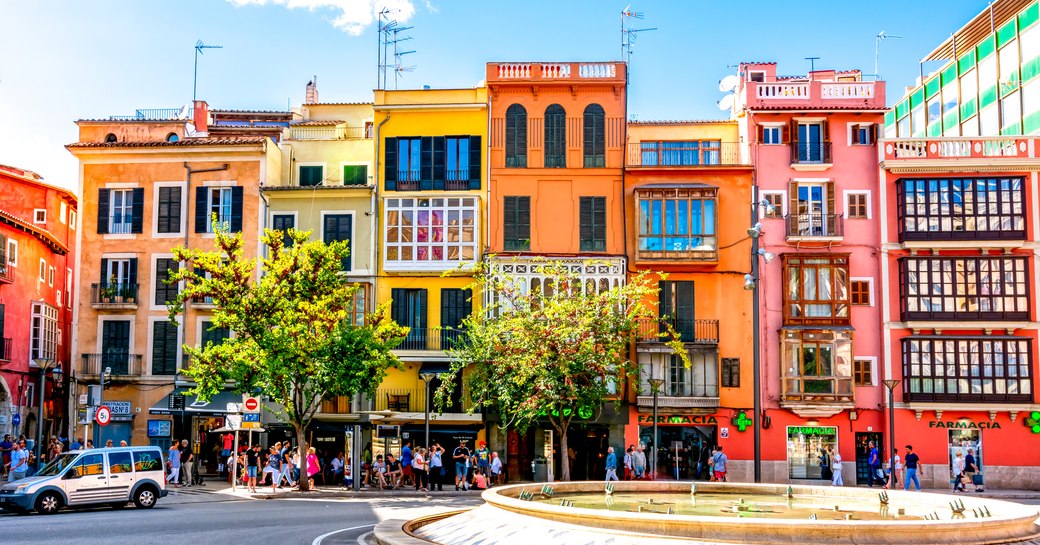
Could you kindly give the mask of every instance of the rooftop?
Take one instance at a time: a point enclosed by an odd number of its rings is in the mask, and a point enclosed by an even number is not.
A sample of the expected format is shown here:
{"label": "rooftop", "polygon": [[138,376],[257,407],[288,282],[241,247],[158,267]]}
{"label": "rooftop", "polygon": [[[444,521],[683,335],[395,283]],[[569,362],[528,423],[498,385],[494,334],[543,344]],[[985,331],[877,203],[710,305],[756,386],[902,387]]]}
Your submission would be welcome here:
{"label": "rooftop", "polygon": [[175,142],[163,141],[111,142],[77,142],[67,145],[66,148],[133,148],[156,147],[184,147],[217,146],[252,145],[262,144],[267,141],[267,137],[244,137],[240,138],[187,138]]}
{"label": "rooftop", "polygon": [[8,212],[0,209],[0,223],[8,225],[27,233],[41,241],[55,253],[59,255],[64,255],[68,253],[69,249],[48,231],[23,220]]}

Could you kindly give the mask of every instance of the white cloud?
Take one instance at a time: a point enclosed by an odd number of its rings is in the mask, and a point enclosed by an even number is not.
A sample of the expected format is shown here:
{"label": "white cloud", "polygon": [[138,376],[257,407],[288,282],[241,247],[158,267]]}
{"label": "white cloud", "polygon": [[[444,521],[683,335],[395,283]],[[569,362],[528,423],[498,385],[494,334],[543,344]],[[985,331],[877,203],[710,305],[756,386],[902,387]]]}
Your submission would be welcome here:
{"label": "white cloud", "polygon": [[237,6],[251,6],[280,5],[288,9],[305,9],[309,11],[330,10],[334,15],[331,22],[334,27],[355,36],[360,34],[369,26],[376,22],[379,13],[384,7],[392,10],[390,17],[400,22],[406,21],[414,15],[415,7],[412,0],[226,0]]}

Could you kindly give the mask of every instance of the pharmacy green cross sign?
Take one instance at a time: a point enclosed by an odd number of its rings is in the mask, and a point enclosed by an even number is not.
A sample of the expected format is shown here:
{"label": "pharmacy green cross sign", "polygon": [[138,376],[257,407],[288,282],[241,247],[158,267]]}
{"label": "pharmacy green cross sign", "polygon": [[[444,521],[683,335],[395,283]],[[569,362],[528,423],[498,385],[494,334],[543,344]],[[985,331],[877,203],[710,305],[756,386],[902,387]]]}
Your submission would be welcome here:
{"label": "pharmacy green cross sign", "polygon": [[753,424],[753,420],[746,416],[745,411],[740,411],[736,417],[732,419],[732,424],[737,427],[740,432],[744,432],[749,427]]}
{"label": "pharmacy green cross sign", "polygon": [[1025,425],[1031,429],[1032,433],[1036,434],[1040,434],[1040,411],[1032,411],[1030,416],[1025,419]]}

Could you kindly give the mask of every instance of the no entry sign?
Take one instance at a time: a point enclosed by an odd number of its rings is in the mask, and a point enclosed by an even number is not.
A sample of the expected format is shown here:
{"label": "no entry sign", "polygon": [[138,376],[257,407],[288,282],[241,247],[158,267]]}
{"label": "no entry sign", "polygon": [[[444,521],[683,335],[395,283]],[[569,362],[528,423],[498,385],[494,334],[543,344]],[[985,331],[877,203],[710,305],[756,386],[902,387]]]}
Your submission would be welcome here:
{"label": "no entry sign", "polygon": [[254,397],[245,397],[243,401],[243,412],[258,412],[260,407],[258,399]]}
{"label": "no entry sign", "polygon": [[111,410],[106,406],[102,405],[96,409],[95,418],[96,422],[101,426],[106,426],[111,420]]}

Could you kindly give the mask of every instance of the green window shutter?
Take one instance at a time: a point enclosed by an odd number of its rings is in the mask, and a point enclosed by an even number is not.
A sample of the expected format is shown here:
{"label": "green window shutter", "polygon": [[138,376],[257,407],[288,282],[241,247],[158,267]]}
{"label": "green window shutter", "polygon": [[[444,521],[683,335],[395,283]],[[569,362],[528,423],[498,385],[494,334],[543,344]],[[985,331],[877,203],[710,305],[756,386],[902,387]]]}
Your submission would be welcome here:
{"label": "green window shutter", "polygon": [[506,140],[505,151],[505,167],[522,168],[527,166],[527,115],[526,110],[521,104],[513,104],[507,109],[505,123]]}
{"label": "green window shutter", "polygon": [[579,203],[579,234],[580,240],[579,246],[581,251],[588,251],[592,249],[593,226],[593,199],[590,197],[581,197]]}
{"label": "green window shutter", "polygon": [[398,167],[398,145],[397,138],[386,138],[384,141],[384,181],[386,190],[396,190]]}
{"label": "green window shutter", "polygon": [[344,185],[367,185],[367,165],[344,165],[343,182]]}
{"label": "green window shutter", "polygon": [[[659,281],[659,288],[658,317],[662,322],[669,321],[673,318],[672,290],[673,282],[669,281]],[[658,330],[662,333],[668,331],[663,322]]]}
{"label": "green window shutter", "polygon": [[144,188],[134,188],[131,193],[132,195],[132,208],[131,229],[131,233],[143,233]]}
{"label": "green window shutter", "polygon": [[503,203],[503,247],[505,251],[514,251],[518,245],[517,226],[517,215],[518,197],[512,196],[505,196]]}
{"label": "green window shutter", "polygon": [[683,340],[690,343],[695,337],[695,317],[694,294],[694,281],[674,281],[675,303],[675,328],[680,333]]}
{"label": "green window shutter", "polygon": [[231,207],[230,230],[233,233],[237,233],[242,231],[243,213],[243,186],[235,186],[231,188]]}
{"label": "green window shutter", "polygon": [[544,168],[566,168],[566,111],[558,104],[553,104],[546,108],[544,116],[544,139],[543,144]]}
{"label": "green window shutter", "polygon": [[391,318],[397,323],[401,325],[407,325],[407,307],[405,298],[406,290],[401,288],[391,288]]}
{"label": "green window shutter", "polygon": [[299,186],[306,187],[317,186],[322,185],[324,175],[322,166],[310,166],[299,166]]}
{"label": "green window shutter", "polygon": [[157,225],[157,229],[159,233],[176,233],[180,231],[182,188],[174,186],[159,187],[159,203]]}
{"label": "green window shutter", "polygon": [[109,232],[110,195],[110,189],[98,189],[98,201],[97,212],[98,216],[97,221],[97,234],[108,234]]}
{"label": "green window shutter", "polygon": [[[336,241],[346,241],[352,245],[352,216],[349,214],[329,214],[324,217],[324,242],[327,244]],[[345,271],[350,271],[350,254],[342,260],[342,269]]]}
{"label": "green window shutter", "polygon": [[481,175],[482,139],[480,135],[469,136],[469,147],[468,149],[469,155],[468,159],[469,163],[468,182],[469,181],[469,190],[479,190],[481,186]]}
{"label": "green window shutter", "polygon": [[441,190],[445,189],[445,181],[448,177],[447,170],[447,147],[450,145],[454,146],[457,145],[457,139],[439,136],[432,139],[433,154],[432,175],[432,188],[435,190]]}
{"label": "green window shutter", "polygon": [[207,233],[210,222],[210,217],[208,213],[207,187],[197,187],[195,198],[195,227],[194,231],[197,233]]}
{"label": "green window shutter", "polygon": [[420,137],[420,167],[419,190],[431,190],[433,186],[434,173],[433,164],[433,137]]}
{"label": "green window shutter", "polygon": [[174,375],[177,371],[178,327],[166,320],[153,322],[152,340],[153,344],[151,357],[152,361],[152,375]]}
{"label": "green window shutter", "polygon": [[294,223],[295,217],[289,214],[277,214],[272,216],[272,230],[284,231],[283,238],[283,244],[288,247],[293,245],[293,241],[288,232],[287,231],[295,227]]}

